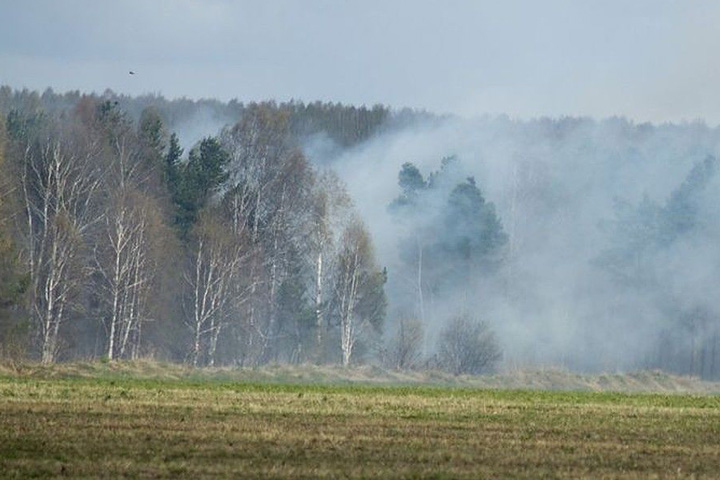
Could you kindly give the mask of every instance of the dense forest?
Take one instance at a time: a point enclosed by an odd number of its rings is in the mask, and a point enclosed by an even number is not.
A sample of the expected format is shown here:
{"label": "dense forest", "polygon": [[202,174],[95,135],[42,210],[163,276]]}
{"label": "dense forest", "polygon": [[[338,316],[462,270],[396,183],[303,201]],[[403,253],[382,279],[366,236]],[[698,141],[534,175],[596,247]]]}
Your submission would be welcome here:
{"label": "dense forest", "polygon": [[654,368],[711,378],[720,378],[720,305],[713,290],[719,278],[716,154],[720,132],[701,124],[641,126],[622,119],[544,119],[517,121],[502,117],[465,120],[406,110],[321,103],[247,103],[96,94],[21,91],[0,87],[0,356],[51,362],[75,359],[129,359],[151,357],[199,366],[227,365],[252,366],[275,362],[378,363],[395,368],[444,368],[455,373],[484,373],[499,366],[560,365],[579,370]]}
{"label": "dense forest", "polygon": [[147,355],[199,365],[255,365],[271,362],[349,362],[372,355],[378,348],[385,316],[384,271],[377,265],[370,236],[339,179],[331,172],[312,167],[297,144],[300,137],[323,129],[343,143],[357,141],[379,126],[388,110],[325,105],[226,104],[217,112],[238,118],[212,136],[201,137],[186,154],[178,137],[166,127],[190,108],[205,108],[203,103],[159,101],[131,114],[144,100],[89,95],[22,92],[1,89],[2,126],[2,344],[6,355],[25,354],[46,363],[75,358],[135,358]]}

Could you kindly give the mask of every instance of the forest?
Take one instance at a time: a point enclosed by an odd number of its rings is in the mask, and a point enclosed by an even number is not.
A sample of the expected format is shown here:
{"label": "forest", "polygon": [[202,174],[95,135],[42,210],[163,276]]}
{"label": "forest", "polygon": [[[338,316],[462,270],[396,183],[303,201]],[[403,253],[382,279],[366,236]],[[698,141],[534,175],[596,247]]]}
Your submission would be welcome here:
{"label": "forest", "polygon": [[619,119],[574,118],[515,120],[503,116],[463,119],[410,110],[295,101],[248,103],[104,94],[17,90],[0,87],[0,357],[50,363],[80,359],[120,360],[148,357],[197,366],[256,366],[271,363],[377,364],[398,369],[444,369],[456,374],[491,372],[500,368],[555,365],[578,371],[657,369],[715,379],[720,378],[720,305],[713,289],[720,275],[717,160],[720,132],[701,123],[650,125]]}

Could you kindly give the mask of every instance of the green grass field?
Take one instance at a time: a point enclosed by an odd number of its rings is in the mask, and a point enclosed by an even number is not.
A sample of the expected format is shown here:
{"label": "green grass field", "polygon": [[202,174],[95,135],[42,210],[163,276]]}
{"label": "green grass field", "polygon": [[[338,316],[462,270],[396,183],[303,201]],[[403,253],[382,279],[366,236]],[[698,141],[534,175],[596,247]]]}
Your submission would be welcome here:
{"label": "green grass field", "polygon": [[0,377],[0,478],[514,478],[720,478],[720,396],[493,390],[447,387],[246,383],[220,379],[56,378],[8,375]]}

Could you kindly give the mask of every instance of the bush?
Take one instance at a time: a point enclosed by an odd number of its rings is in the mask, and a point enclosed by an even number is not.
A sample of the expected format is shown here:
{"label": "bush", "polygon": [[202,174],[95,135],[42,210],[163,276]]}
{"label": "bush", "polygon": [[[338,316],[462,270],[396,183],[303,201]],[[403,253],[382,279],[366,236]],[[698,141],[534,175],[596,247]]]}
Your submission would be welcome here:
{"label": "bush", "polygon": [[501,352],[496,338],[486,323],[472,318],[466,313],[453,318],[441,332],[438,342],[438,360],[442,368],[456,375],[463,374],[479,374],[492,371],[501,357]]}
{"label": "bush", "polygon": [[388,347],[387,357],[386,362],[389,367],[402,370],[417,368],[420,364],[422,353],[422,344],[424,336],[423,328],[422,324],[419,320],[410,318],[401,318],[398,323],[398,328],[396,334],[391,341]]}

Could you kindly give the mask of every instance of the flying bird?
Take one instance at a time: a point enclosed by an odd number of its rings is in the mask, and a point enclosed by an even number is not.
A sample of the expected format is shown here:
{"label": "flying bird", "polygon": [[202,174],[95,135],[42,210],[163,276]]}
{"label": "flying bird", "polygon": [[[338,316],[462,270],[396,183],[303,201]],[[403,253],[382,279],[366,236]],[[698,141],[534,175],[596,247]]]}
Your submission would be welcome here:
{"label": "flying bird", "polygon": [[131,70],[129,72],[130,75],[135,75],[135,72]]}

